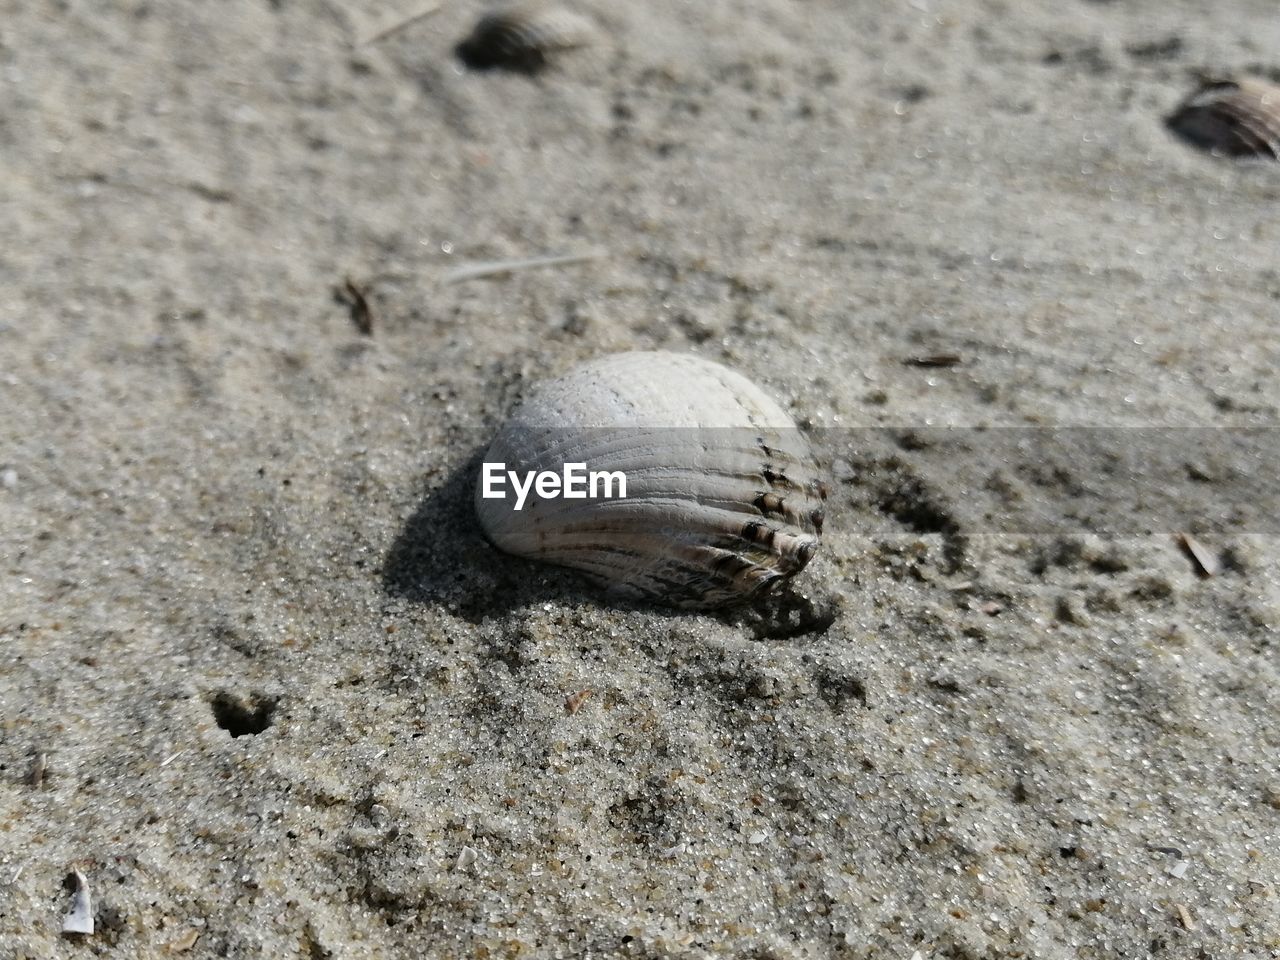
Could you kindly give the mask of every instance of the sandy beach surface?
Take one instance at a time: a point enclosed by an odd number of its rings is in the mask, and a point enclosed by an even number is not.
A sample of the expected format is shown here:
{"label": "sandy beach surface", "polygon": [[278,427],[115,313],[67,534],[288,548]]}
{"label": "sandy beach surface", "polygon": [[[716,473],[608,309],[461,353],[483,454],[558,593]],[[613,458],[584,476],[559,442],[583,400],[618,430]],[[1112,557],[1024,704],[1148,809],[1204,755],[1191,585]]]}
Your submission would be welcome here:
{"label": "sandy beach surface", "polygon": [[[376,43],[360,42],[422,9],[407,1],[0,2],[0,958],[826,958],[1272,958],[1280,956],[1280,599],[1274,502],[1231,497],[1215,448],[1187,442],[1187,476],[1168,480],[1190,519],[1094,490],[1093,460],[1012,452],[985,467],[977,430],[1082,428],[1116,448],[1117,431],[1169,427],[1219,439],[1231,428],[1274,426],[1280,401],[1280,165],[1212,158],[1171,137],[1162,122],[1204,71],[1278,77],[1280,23],[1273,0],[911,0],[893,5],[835,0],[574,0],[596,35],[537,74],[466,68],[454,51],[485,8],[460,0]],[[787,609],[694,613],[613,601],[573,573],[500,555],[482,539],[470,504],[476,456],[529,386],[600,354],[633,349],[688,351],[728,365],[764,387],[810,434],[833,484],[827,530]],[[451,272],[478,262],[558,254],[596,254],[582,262],[449,283]],[[62,935],[75,869],[92,892],[93,935]],[[1204,576],[1174,535],[1190,531],[1216,575]],[[348,281],[367,299],[372,335],[358,329]],[[1019,511],[1040,497],[1055,523],[1040,529]],[[973,477],[947,473],[962,446]]]}

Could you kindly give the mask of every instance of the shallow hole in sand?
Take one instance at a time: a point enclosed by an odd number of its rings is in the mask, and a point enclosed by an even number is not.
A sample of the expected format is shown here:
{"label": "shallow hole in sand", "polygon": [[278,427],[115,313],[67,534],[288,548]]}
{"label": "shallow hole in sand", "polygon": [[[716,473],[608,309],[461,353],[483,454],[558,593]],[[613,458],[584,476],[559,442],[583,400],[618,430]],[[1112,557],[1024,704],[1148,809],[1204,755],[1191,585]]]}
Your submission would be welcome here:
{"label": "shallow hole in sand", "polygon": [[228,732],[234,738],[249,735],[256,735],[265,731],[270,725],[277,703],[275,699],[253,697],[246,699],[226,691],[220,691],[209,701],[217,725]]}

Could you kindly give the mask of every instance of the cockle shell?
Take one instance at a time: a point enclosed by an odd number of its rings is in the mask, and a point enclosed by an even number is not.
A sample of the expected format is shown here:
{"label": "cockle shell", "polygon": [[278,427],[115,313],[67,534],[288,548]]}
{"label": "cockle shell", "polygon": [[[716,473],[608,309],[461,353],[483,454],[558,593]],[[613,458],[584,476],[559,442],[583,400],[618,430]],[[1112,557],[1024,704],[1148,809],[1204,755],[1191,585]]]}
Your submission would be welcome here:
{"label": "cockle shell", "polygon": [[546,0],[519,0],[482,17],[467,38],[458,45],[457,53],[467,66],[477,69],[499,68],[534,73],[545,67],[553,54],[588,45],[596,35],[591,22],[581,15]]}
{"label": "cockle shell", "polygon": [[1230,157],[1261,157],[1280,160],[1280,87],[1254,78],[1244,78],[1236,80],[1209,80],[1184,101],[1166,121],[1167,126],[1186,141],[1209,152]]}
{"label": "cockle shell", "polygon": [[663,352],[632,352],[600,357],[534,389],[500,430],[484,458],[487,463],[505,463],[508,470],[561,472],[566,462],[583,462],[589,471],[623,471],[628,488],[625,499],[538,499],[532,491],[520,512],[513,509],[513,501],[483,497],[483,476],[476,490],[476,509],[487,538],[505,552],[582,570],[623,596],[648,598],[683,607],[710,608],[749,598],[802,571],[817,550],[828,489],[817,473],[808,443],[786,412],[756,385],[726,367],[692,355]]}

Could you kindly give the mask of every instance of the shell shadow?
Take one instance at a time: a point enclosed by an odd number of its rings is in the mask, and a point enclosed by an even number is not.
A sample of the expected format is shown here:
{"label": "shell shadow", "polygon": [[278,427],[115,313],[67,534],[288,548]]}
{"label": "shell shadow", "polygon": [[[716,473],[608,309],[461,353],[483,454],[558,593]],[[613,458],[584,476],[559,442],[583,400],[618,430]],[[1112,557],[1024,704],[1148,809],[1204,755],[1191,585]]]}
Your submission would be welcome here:
{"label": "shell shadow", "polygon": [[505,555],[486,541],[473,507],[474,486],[482,462],[485,447],[478,447],[426,495],[387,551],[381,571],[383,593],[415,603],[441,606],[474,624],[547,599],[586,599],[589,595],[571,572]]}

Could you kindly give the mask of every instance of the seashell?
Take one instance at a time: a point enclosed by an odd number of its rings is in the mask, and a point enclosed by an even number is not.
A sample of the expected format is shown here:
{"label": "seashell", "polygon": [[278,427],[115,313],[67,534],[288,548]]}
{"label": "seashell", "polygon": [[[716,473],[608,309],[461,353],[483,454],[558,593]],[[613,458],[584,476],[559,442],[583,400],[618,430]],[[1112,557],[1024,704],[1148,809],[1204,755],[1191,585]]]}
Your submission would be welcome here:
{"label": "seashell", "polygon": [[1280,87],[1255,78],[1245,78],[1237,80],[1207,80],[1166,119],[1166,125],[1176,134],[1193,145],[1218,155],[1232,157],[1263,157],[1280,160]]}
{"label": "seashell", "polygon": [[468,67],[475,69],[499,68],[534,73],[544,68],[554,54],[589,45],[596,35],[593,25],[584,17],[568,9],[551,3],[535,2],[517,2],[482,17],[469,36],[458,45],[456,52]]}
{"label": "seashell", "polygon": [[92,899],[87,879],[79,868],[73,868],[72,875],[75,884],[71,907],[64,917],[62,927],[62,933],[69,934],[93,935],[95,928]]}
{"label": "seashell", "polygon": [[818,547],[828,487],[817,475],[809,445],[787,413],[761,389],[726,367],[695,356],[665,352],[629,352],[599,358],[535,388],[501,428],[485,456],[486,465],[500,463],[523,477],[530,471],[562,472],[565,463],[583,463],[589,471],[620,471],[625,477],[625,498],[540,498],[532,488],[522,510],[517,510],[508,485],[504,499],[485,497],[483,472],[474,503],[489,541],[507,553],[579,569],[624,597],[654,599],[681,607],[709,608],[747,599],[802,571]]}

